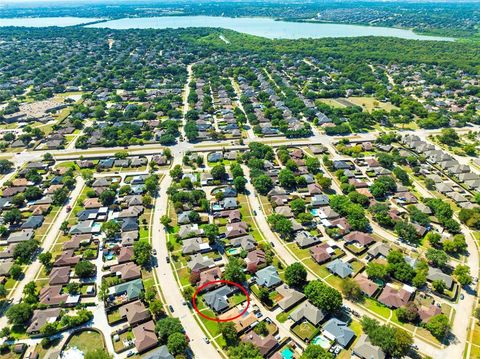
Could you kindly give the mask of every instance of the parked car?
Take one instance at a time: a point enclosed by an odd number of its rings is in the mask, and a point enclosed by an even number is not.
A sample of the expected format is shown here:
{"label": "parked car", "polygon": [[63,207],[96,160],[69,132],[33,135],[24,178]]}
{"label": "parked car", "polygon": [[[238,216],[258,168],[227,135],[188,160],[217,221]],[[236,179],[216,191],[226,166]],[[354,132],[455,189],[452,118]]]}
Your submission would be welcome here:
{"label": "parked car", "polygon": [[154,254],[152,255],[157,255],[157,253],[156,249],[153,249],[152,253]]}
{"label": "parked car", "polygon": [[273,247],[275,247],[275,245],[271,240],[270,245]]}
{"label": "parked car", "polygon": [[169,305],[169,308],[172,313],[174,312],[174,309],[172,305]]}
{"label": "parked car", "polygon": [[166,260],[167,261],[165,262],[170,263],[170,259],[167,255]]}
{"label": "parked car", "polygon": [[210,342],[208,338],[206,337],[204,337],[203,340],[204,340],[206,344],[210,344]]}

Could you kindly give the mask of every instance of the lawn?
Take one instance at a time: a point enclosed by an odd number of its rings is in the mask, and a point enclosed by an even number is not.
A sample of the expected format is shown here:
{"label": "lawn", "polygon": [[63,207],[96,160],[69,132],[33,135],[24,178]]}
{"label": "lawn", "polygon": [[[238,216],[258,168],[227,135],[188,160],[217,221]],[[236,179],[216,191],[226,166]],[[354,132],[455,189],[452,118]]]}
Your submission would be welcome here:
{"label": "lawn", "polygon": [[365,298],[364,306],[382,317],[387,318],[389,318],[390,314],[390,309],[380,304],[374,300],[370,298]]}
{"label": "lawn", "polygon": [[309,322],[308,321],[304,321],[296,325],[291,329],[294,334],[295,334],[304,341],[309,340],[317,333],[318,329]]}
{"label": "lawn", "polygon": [[71,336],[67,343],[67,348],[77,347],[80,350],[85,353],[93,348],[97,349],[98,348],[104,348],[103,338],[101,334],[94,331],[87,330],[89,331],[84,331],[75,334]]}

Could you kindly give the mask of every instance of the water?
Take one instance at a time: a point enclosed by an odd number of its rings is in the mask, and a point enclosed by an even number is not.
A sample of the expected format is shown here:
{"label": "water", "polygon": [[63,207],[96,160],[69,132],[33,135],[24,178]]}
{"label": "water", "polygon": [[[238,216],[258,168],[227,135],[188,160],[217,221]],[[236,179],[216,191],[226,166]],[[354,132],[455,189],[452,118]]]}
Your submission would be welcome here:
{"label": "water", "polygon": [[62,27],[71,26],[88,23],[96,21],[103,20],[98,18],[89,18],[67,17],[45,17],[43,18],[0,18],[0,27],[6,26],[27,27],[40,27],[57,26]]}
{"label": "water", "polygon": [[141,29],[152,28],[156,29],[198,27],[216,27],[233,30],[244,33],[273,39],[278,38],[287,39],[310,38],[343,37],[374,36],[385,36],[402,38],[406,39],[454,41],[450,38],[418,35],[409,30],[392,28],[334,24],[305,23],[278,21],[268,18],[235,18],[204,16],[173,16],[169,17],[131,18],[125,18],[89,25],[86,27],[105,27],[113,29],[125,29],[136,28]]}

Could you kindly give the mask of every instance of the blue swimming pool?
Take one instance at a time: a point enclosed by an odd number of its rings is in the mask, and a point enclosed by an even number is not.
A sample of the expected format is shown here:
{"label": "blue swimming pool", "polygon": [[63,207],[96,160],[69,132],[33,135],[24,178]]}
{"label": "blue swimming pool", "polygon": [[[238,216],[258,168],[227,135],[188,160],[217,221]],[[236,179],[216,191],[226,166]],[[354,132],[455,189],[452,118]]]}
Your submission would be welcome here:
{"label": "blue swimming pool", "polygon": [[283,359],[292,359],[294,358],[294,354],[292,350],[290,348],[286,348],[281,351],[281,355]]}
{"label": "blue swimming pool", "polygon": [[331,344],[330,340],[322,335],[317,335],[312,341],[313,344],[318,345],[319,345],[323,348],[328,350],[331,346]]}
{"label": "blue swimming pool", "polygon": [[319,215],[319,210],[315,208],[313,209],[311,209],[310,212],[311,214],[318,217]]}

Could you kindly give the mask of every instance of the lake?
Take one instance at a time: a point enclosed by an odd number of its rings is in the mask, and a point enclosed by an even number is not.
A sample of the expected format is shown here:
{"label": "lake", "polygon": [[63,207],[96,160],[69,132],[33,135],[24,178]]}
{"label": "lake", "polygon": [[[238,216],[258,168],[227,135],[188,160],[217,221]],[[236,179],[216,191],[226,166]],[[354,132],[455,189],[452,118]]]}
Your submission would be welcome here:
{"label": "lake", "polygon": [[90,18],[68,17],[44,17],[42,18],[0,18],[0,27],[8,26],[23,27],[41,27],[56,26],[63,27],[84,24],[96,21],[103,20],[99,18]]}
{"label": "lake", "polygon": [[[281,21],[276,21],[270,18],[236,18],[205,16],[166,16],[162,17],[128,18],[106,21],[85,26],[87,27],[121,29],[155,29],[201,27],[212,27],[228,29],[240,32],[272,39],[326,38],[333,37],[384,36],[420,40],[454,41],[453,38],[419,35],[410,30],[382,27],[321,23],[305,23]],[[70,26],[93,22],[101,19],[89,18],[59,17],[57,18],[28,18],[0,19],[0,26],[30,26],[35,27],[58,26]]]}
{"label": "lake", "polygon": [[152,28],[156,29],[198,27],[215,27],[233,30],[244,33],[273,39],[275,38],[288,39],[311,38],[342,37],[375,36],[385,36],[409,39],[425,40],[448,41],[452,41],[455,39],[435,36],[424,36],[416,34],[412,31],[408,30],[392,28],[352,25],[317,23],[302,23],[296,22],[278,21],[268,18],[235,18],[204,16],[168,16],[164,17],[136,18],[124,18],[90,25],[86,27],[105,27],[113,29],[127,29],[134,28],[141,29]]}

